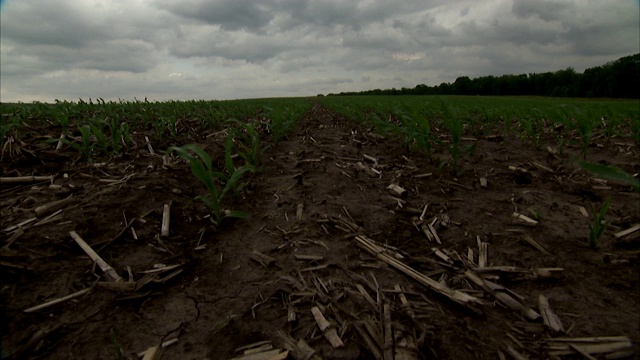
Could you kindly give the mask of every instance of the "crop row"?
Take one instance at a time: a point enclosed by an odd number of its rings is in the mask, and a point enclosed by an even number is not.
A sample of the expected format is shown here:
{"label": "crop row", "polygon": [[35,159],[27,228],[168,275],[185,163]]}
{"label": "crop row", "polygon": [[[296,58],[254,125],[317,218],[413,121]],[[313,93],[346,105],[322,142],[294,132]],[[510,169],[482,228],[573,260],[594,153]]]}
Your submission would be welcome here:
{"label": "crop row", "polygon": [[[537,148],[555,142],[557,151],[562,154],[567,145],[580,147],[583,160],[576,162],[579,166],[601,178],[613,180],[631,186],[636,192],[640,192],[640,180],[620,168],[585,161],[593,140],[606,143],[623,141],[627,145],[631,142],[640,143],[640,110],[636,101],[597,101],[537,98],[477,97],[449,96],[444,97],[424,96],[387,97],[381,96],[363,96],[343,97],[321,97],[323,104],[348,117],[376,127],[378,131],[400,135],[410,149],[425,152],[432,158],[434,151],[447,151],[451,154],[448,160],[440,162],[440,167],[449,166],[458,173],[458,160],[465,150],[474,151],[474,146],[465,147],[461,146],[463,137],[502,136],[519,136],[523,143],[529,142]],[[589,243],[592,248],[598,247],[599,239],[609,223],[605,218],[611,200],[609,196],[599,207],[591,204],[593,216],[589,229]]]}
{"label": "crop row", "polygon": [[[89,162],[112,159],[139,150],[153,152],[152,143],[159,152],[166,154],[174,153],[188,162],[195,178],[203,184],[207,192],[197,197],[209,208],[212,222],[217,226],[225,218],[246,216],[242,212],[223,209],[223,200],[230,194],[238,196],[245,184],[243,178],[246,174],[259,171],[261,154],[266,146],[263,142],[274,143],[282,139],[296,122],[310,108],[311,103],[302,99],[268,99],[225,101],[150,102],[146,101],[123,102],[106,102],[101,100],[91,101],[22,104],[1,104],[2,121],[0,125],[2,144],[2,157],[36,157],[34,150],[75,152],[77,160],[84,159]],[[213,137],[213,143],[223,143],[224,150],[216,152],[221,159],[213,158],[196,143],[205,142],[207,137]]]}
{"label": "crop row", "polygon": [[91,162],[97,157],[108,157],[129,151],[138,144],[148,142],[149,137],[156,144],[170,143],[173,139],[186,135],[195,142],[204,133],[234,127],[241,123],[252,122],[260,122],[261,129],[276,141],[283,137],[291,126],[310,106],[310,102],[299,99],[268,99],[221,101],[172,101],[164,102],[132,101],[113,101],[107,102],[100,99],[74,102],[59,101],[54,104],[37,103],[29,104],[1,104],[0,141],[3,156],[22,141],[27,139],[41,130],[55,133],[44,134],[44,141],[52,146],[60,142],[75,149]]}
{"label": "crop row", "polygon": [[[323,104],[348,117],[373,124],[381,131],[401,134],[411,149],[426,149],[429,154],[436,147],[448,146],[454,163],[460,153],[460,139],[464,136],[481,136],[489,134],[516,134],[524,140],[531,141],[538,149],[542,144],[542,139],[554,138],[561,153],[568,143],[578,142],[582,149],[582,155],[586,157],[591,140],[596,137],[603,137],[608,140],[614,138],[628,138],[640,143],[640,111],[636,101],[625,101],[535,98],[529,97],[411,96],[395,97],[373,96],[354,96],[352,97],[325,97],[319,99]],[[443,142],[440,135],[444,132],[448,132],[447,140]]]}

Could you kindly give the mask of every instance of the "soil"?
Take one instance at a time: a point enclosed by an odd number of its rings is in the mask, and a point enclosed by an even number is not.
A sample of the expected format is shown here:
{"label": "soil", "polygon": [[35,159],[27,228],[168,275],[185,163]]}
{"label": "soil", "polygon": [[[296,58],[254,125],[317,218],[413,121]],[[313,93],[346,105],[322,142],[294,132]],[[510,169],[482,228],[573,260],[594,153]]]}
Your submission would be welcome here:
{"label": "soil", "polygon": [[[33,217],[35,207],[73,195],[72,199],[52,221],[36,224],[48,215],[23,226],[22,235],[1,231],[2,358],[52,359],[135,359],[148,348],[176,339],[164,348],[163,359],[229,359],[242,354],[235,349],[265,340],[275,348],[286,348],[284,338],[302,339],[323,359],[372,359],[384,352],[385,315],[390,316],[396,349],[419,359],[497,359],[515,351],[531,359],[549,359],[549,337],[629,336],[637,357],[640,338],[640,231],[618,238],[614,234],[640,223],[639,195],[623,184],[600,181],[573,164],[581,149],[570,143],[561,155],[545,150],[556,142],[543,136],[540,148],[515,136],[465,133],[464,151],[455,167],[441,164],[450,160],[448,154],[411,151],[399,137],[374,133],[373,129],[315,104],[288,136],[263,152],[261,171],[246,177],[247,188],[225,204],[229,209],[246,211],[250,216],[213,225],[204,204],[193,198],[206,192],[182,159],[150,153],[142,140],[148,135],[157,151],[174,144],[198,143],[216,159],[222,159],[225,135],[185,128],[177,137],[158,142],[150,132],[138,131],[133,134],[139,146],[122,156],[89,164],[68,147],[56,152],[42,144],[42,136],[57,134],[61,129],[32,122],[19,147],[3,151],[2,176],[56,174],[53,182],[1,186],[1,230]],[[539,295],[544,295],[563,324],[564,334],[552,333],[539,318],[534,320],[507,307],[464,275],[467,269],[507,288],[520,303],[537,311]],[[478,299],[472,306],[460,304],[409,277],[358,246],[355,235],[362,235],[393,251],[395,258],[435,281]],[[630,173],[640,173],[638,144],[626,138],[594,140],[587,159],[619,166]],[[560,268],[552,278],[531,279],[515,274],[477,271],[479,242],[489,244],[485,267],[508,266],[521,269]],[[124,279],[119,291],[69,235],[74,230]],[[612,201],[606,218],[611,222],[594,250],[587,239],[594,210],[610,195]],[[318,307],[344,344],[333,348],[319,328],[310,309]],[[37,311],[25,312],[28,308],[90,288],[86,294]],[[170,236],[160,237],[163,206],[170,203]],[[421,227],[431,223],[440,241],[428,238]],[[388,188],[392,183],[406,190],[394,197]],[[537,225],[514,217],[514,211],[537,221]],[[268,256],[259,261],[255,251]],[[445,144],[449,137],[438,134]]]}

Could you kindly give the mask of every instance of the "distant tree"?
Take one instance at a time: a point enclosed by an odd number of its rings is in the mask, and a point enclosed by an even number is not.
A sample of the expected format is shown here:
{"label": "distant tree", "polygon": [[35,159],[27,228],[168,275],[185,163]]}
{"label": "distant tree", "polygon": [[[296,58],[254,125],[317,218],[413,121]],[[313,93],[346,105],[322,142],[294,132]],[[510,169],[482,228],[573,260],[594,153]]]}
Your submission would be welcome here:
{"label": "distant tree", "polygon": [[[517,75],[485,76],[472,79],[467,76],[459,76],[453,84],[444,82],[437,86],[418,85],[414,88],[403,87],[399,90],[395,88],[369,90],[358,92],[340,93],[339,95],[502,95],[528,95],[570,97],[603,97],[626,98],[640,98],[640,53],[624,57],[597,67],[586,69],[582,74],[578,73],[571,67],[553,72],[521,74]],[[326,96],[334,96],[334,93]]]}
{"label": "distant tree", "polygon": [[455,81],[453,85],[453,90],[455,94],[462,95],[471,95],[472,93],[471,88],[472,90],[472,80],[467,76],[461,76],[463,77],[458,77]]}
{"label": "distant tree", "polygon": [[611,92],[611,97],[640,98],[640,54],[624,57],[619,59],[612,64],[610,68],[610,83],[614,86]]}

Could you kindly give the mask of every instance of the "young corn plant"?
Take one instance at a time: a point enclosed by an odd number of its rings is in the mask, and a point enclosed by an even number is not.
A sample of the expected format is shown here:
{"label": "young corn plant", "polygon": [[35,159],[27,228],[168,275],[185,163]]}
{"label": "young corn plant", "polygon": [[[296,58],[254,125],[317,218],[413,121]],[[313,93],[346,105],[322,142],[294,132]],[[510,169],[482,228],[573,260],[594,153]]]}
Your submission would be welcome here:
{"label": "young corn plant", "polygon": [[573,121],[575,128],[579,135],[581,140],[582,150],[582,156],[584,160],[586,160],[587,152],[592,138],[594,126],[596,125],[593,117],[589,116],[583,116],[580,110],[576,108],[576,113]]}
{"label": "young corn plant", "polygon": [[457,163],[459,158],[460,152],[460,143],[463,133],[464,127],[461,119],[457,116],[453,112],[446,103],[442,100],[441,105],[443,117],[443,121],[446,127],[450,130],[452,137],[451,145],[449,149],[451,156],[451,163],[453,168],[457,168]]}
{"label": "young corn plant", "polygon": [[[233,175],[237,171],[233,158],[235,144],[234,140],[233,135],[229,135],[225,142],[225,155],[224,170],[221,172],[217,172],[216,175],[220,181],[228,184]],[[244,183],[239,183],[233,182],[229,184],[231,192],[233,192],[234,196],[238,196],[245,185]],[[252,165],[247,162],[244,167],[248,168],[251,171],[255,171],[256,168]]]}
{"label": "young corn plant", "polygon": [[524,132],[524,136],[530,139],[534,144],[536,149],[540,149],[541,145],[541,138],[543,133],[544,125],[543,119],[545,115],[543,112],[538,109],[532,109],[532,115],[525,117],[521,118],[521,122]]}
{"label": "young corn plant", "polygon": [[130,146],[131,140],[130,134],[129,127],[127,123],[122,123],[114,117],[107,121],[105,120],[107,126],[111,135],[111,147],[114,155],[125,151]]}
{"label": "young corn plant", "polygon": [[422,149],[426,149],[428,157],[431,157],[433,151],[432,144],[432,135],[430,125],[428,119],[416,108],[404,108],[396,110],[394,114],[396,118],[398,118],[402,124],[400,130],[404,135],[406,143],[407,142],[411,150]]}
{"label": "young corn plant", "polygon": [[66,145],[81,153],[90,163],[93,162],[93,149],[91,141],[91,137],[92,133],[90,125],[82,125],[77,128],[81,135],[81,142],[72,141],[67,138],[61,139],[55,138],[45,141],[45,143],[56,143],[59,141]]}
{"label": "young corn plant", "polygon": [[162,129],[161,131],[163,135],[164,133],[164,129],[167,129],[171,136],[173,136],[177,135],[178,131],[178,125],[179,119],[175,116],[164,116],[166,117],[161,117],[158,122],[158,126],[157,131],[160,131],[160,127]]}
{"label": "young corn plant", "polygon": [[97,142],[98,148],[102,154],[106,155],[110,155],[109,146],[109,142],[107,137],[103,129],[103,125],[99,123],[94,123],[96,124],[89,125],[91,132],[95,138]]}
{"label": "young corn plant", "polygon": [[281,139],[285,138],[288,132],[295,123],[295,118],[289,109],[282,107],[275,109],[265,106],[264,110],[268,112],[272,122],[270,128],[274,143],[278,143]]}
{"label": "young corn plant", "polygon": [[118,360],[124,359],[124,357],[121,345],[120,345],[115,333],[112,328],[111,330],[110,328],[109,335],[109,339],[113,346],[116,353],[116,356]]}
{"label": "young corn plant", "polygon": [[630,125],[631,129],[632,139],[639,143],[640,143],[640,116],[636,115],[637,116],[632,116],[630,119]]}
{"label": "young corn plant", "polygon": [[[260,146],[260,136],[254,125],[249,123],[243,124],[233,118],[227,122],[238,124],[238,128],[229,137],[225,146],[226,153],[230,153],[233,144],[237,148],[238,154],[245,162],[246,165],[250,165],[256,169],[260,166],[261,159],[260,158],[260,154],[262,150]],[[229,161],[226,161],[227,171]],[[230,140],[232,144],[228,144]]]}
{"label": "young corn plant", "polygon": [[54,122],[61,126],[65,131],[69,126],[70,120],[69,113],[68,109],[64,109],[54,115]]}
{"label": "young corn plant", "polygon": [[91,129],[89,125],[84,125],[77,128],[81,134],[81,140],[82,140],[81,144],[71,143],[69,144],[74,148],[79,149],[82,154],[86,156],[89,162],[92,162],[93,158],[93,151],[91,141]]}
{"label": "young corn plant", "polygon": [[261,153],[260,144],[260,138],[258,132],[253,124],[245,124],[244,127],[245,132],[240,138],[240,142],[241,143],[237,144],[239,152],[240,157],[244,159],[246,164],[250,165],[256,168],[260,165],[260,151]]}
{"label": "young corn plant", "polygon": [[566,138],[561,134],[556,136],[557,149],[559,154],[562,155],[564,155],[564,151],[566,147]]}
{"label": "young corn plant", "polygon": [[591,206],[594,216],[592,223],[589,226],[590,231],[589,234],[589,244],[592,249],[596,249],[598,247],[600,238],[603,233],[609,225],[610,221],[605,221],[605,216],[608,210],[610,203],[611,197],[608,197],[603,203],[599,210],[596,210],[592,203]]}
{"label": "young corn plant", "polygon": [[[247,173],[253,171],[252,167],[246,165],[236,169],[228,176],[220,172],[214,170],[211,157],[200,147],[194,144],[189,144],[182,147],[171,147],[167,150],[171,152],[175,151],[180,157],[188,161],[190,164],[192,174],[204,185],[207,190],[207,195],[199,195],[195,198],[206,204],[211,211],[214,224],[219,226],[224,219],[229,218],[244,218],[248,216],[245,212],[239,211],[230,211],[222,209],[222,202],[228,192],[239,187],[241,178]],[[222,181],[221,188],[216,182],[217,179]]]}
{"label": "young corn plant", "polygon": [[12,152],[13,144],[17,138],[17,132],[19,127],[20,121],[18,117],[12,117],[7,123],[3,118],[0,122],[0,160],[4,159],[5,151],[12,157],[13,150]]}

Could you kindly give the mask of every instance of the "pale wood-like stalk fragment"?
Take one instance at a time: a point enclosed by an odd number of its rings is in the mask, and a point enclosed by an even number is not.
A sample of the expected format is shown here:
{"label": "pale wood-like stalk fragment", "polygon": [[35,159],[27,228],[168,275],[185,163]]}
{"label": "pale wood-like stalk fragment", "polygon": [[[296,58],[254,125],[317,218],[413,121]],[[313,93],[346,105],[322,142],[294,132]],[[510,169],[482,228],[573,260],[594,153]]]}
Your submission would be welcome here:
{"label": "pale wood-like stalk fragment", "polygon": [[60,200],[51,202],[41,206],[35,208],[34,211],[37,217],[41,217],[41,216],[49,214],[73,202],[74,200],[71,195],[70,197]]}
{"label": "pale wood-like stalk fragment", "polygon": [[507,293],[502,291],[496,291],[490,286],[481,278],[471,270],[465,271],[465,276],[488,293],[493,296],[504,305],[509,308],[524,315],[528,319],[534,321],[540,318],[540,315],[532,309],[524,305]]}
{"label": "pale wood-like stalk fragment", "polygon": [[394,184],[390,184],[387,188],[392,195],[397,196],[402,198],[407,196],[408,192],[403,188],[399,186]]}
{"label": "pale wood-like stalk fragment", "polygon": [[33,312],[64,302],[83,295],[89,293],[93,288],[87,288],[66,296],[49,301],[42,304],[24,310],[25,313],[29,313]]}
{"label": "pale wood-like stalk fragment", "polygon": [[523,221],[529,224],[533,225],[537,225],[538,223],[539,222],[527,216],[519,213],[518,212],[514,212],[512,215],[513,217]]}
{"label": "pale wood-like stalk fragment", "polygon": [[169,237],[170,219],[170,204],[164,204],[163,210],[163,214],[161,228],[161,236],[164,237]]}
{"label": "pale wood-like stalk fragment", "polygon": [[119,282],[123,280],[122,279],[113,268],[100,257],[75,231],[71,231],[69,234],[78,244],[85,252],[100,268],[105,274],[106,277],[113,281]]}
{"label": "pale wood-like stalk fragment", "polygon": [[455,302],[466,307],[475,312],[480,312],[473,306],[476,304],[481,304],[480,300],[472,296],[457,290],[449,288],[449,287],[424,275],[386,253],[385,249],[375,244],[373,241],[362,235],[355,236],[357,245],[372,255],[422,284]]}
{"label": "pale wood-like stalk fragment", "polygon": [[144,353],[142,360],[157,360],[161,358],[163,350],[161,346],[155,346],[147,349]]}
{"label": "pale wood-like stalk fragment", "polygon": [[564,333],[564,329],[561,321],[551,308],[547,298],[544,295],[540,294],[538,299],[539,307],[540,312],[543,318],[544,325],[556,333]]}
{"label": "pale wood-like stalk fragment", "polygon": [[344,346],[344,344],[338,335],[336,330],[326,319],[318,307],[312,307],[311,311],[318,326],[327,340],[329,341],[334,348]]}
{"label": "pale wood-like stalk fragment", "polygon": [[300,204],[297,204],[296,214],[296,218],[298,221],[302,220],[303,216],[303,210],[304,206],[303,203],[298,203]]}
{"label": "pale wood-like stalk fragment", "polygon": [[618,238],[623,237],[630,234],[640,230],[640,224],[636,224],[630,228],[619,232],[614,234],[615,237]]}
{"label": "pale wood-like stalk fragment", "polygon": [[31,183],[45,181],[53,181],[53,176],[21,176],[19,177],[0,177],[0,184],[12,184],[27,183]]}

